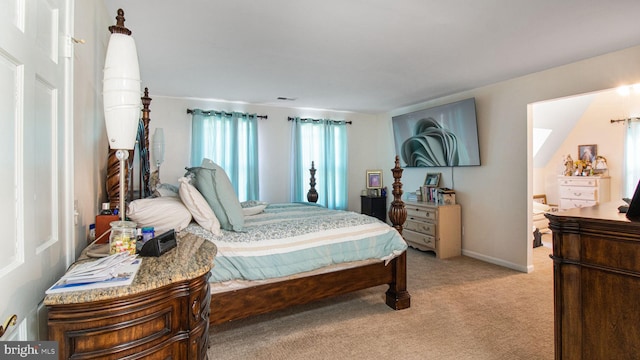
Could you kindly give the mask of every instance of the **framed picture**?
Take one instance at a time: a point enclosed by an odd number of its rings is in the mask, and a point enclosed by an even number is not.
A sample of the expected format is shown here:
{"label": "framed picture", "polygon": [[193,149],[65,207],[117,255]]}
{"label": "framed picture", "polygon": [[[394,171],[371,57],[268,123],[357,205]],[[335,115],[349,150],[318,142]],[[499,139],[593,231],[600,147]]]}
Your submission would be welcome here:
{"label": "framed picture", "polygon": [[593,163],[595,161],[597,154],[597,145],[578,145],[578,151],[579,159],[589,163]]}
{"label": "framed picture", "polygon": [[382,170],[367,170],[366,173],[366,188],[369,189],[381,189],[383,184],[382,177]]}
{"label": "framed picture", "polygon": [[440,178],[440,173],[427,173],[425,180],[424,185],[428,187],[438,187],[439,182]]}
{"label": "framed picture", "polygon": [[379,197],[379,189],[368,189],[367,192],[367,196],[372,197]]}

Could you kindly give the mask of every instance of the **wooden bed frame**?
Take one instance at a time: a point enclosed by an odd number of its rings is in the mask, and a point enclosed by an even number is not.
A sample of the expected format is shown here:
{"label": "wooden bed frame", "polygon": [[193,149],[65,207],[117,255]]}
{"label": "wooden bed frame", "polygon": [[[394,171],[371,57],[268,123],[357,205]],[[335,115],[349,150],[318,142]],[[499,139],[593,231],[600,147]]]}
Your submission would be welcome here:
{"label": "wooden bed frame", "polygon": [[[389,286],[386,292],[386,304],[393,309],[398,310],[410,308],[410,296],[407,290],[406,251],[385,265],[383,261],[314,275],[253,286],[251,287],[212,294],[210,298],[210,325],[214,325],[307,303],[317,300],[385,284]],[[388,215],[393,225],[402,235],[402,227],[408,215],[401,197],[403,193],[401,179],[403,170],[399,164],[399,156],[395,157],[395,165],[392,171],[394,180],[392,193],[394,197]],[[142,142],[148,143],[149,129],[149,111],[150,99],[146,88],[143,108],[144,133]],[[312,163],[310,189],[308,198],[311,203],[317,200],[315,188],[315,169]],[[144,188],[148,187],[148,176],[141,176]],[[148,161],[148,154],[143,154],[141,161]]]}

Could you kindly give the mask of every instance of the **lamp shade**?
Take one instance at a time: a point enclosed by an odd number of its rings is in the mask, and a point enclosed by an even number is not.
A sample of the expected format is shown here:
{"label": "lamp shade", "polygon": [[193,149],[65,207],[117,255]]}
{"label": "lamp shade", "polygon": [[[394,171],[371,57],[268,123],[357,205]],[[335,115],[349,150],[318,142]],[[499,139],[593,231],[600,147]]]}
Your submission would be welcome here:
{"label": "lamp shade", "polygon": [[164,133],[162,128],[156,128],[153,135],[152,144],[152,153],[155,160],[157,166],[160,166],[164,160],[165,144]]}
{"label": "lamp shade", "polygon": [[134,39],[129,35],[118,33],[112,33],[109,42],[105,62],[103,85],[103,98],[106,127],[109,145],[111,149],[134,149],[141,109],[141,85],[138,58]]}

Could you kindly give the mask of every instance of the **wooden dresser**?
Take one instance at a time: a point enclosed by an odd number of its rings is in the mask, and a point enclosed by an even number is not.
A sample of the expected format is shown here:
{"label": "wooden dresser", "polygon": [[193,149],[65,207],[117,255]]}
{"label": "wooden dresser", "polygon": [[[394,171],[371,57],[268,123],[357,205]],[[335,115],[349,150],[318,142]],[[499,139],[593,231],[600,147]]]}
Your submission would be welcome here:
{"label": "wooden dresser", "polygon": [[49,340],[57,341],[59,345],[60,359],[122,359],[207,359],[210,296],[208,278],[216,251],[214,244],[190,234],[178,238],[178,246],[160,257],[145,257],[131,286],[124,286],[46,295],[44,302],[48,309],[48,320]]}
{"label": "wooden dresser", "polygon": [[559,205],[559,209],[566,209],[587,207],[596,205],[596,204],[610,201],[610,178],[597,176],[558,176]]}
{"label": "wooden dresser", "polygon": [[431,251],[435,252],[437,258],[447,258],[461,255],[461,210],[460,205],[435,205],[435,203],[412,201],[405,201],[405,207],[407,212],[407,216],[402,235],[409,246],[425,251]]}
{"label": "wooden dresser", "polygon": [[640,222],[631,222],[616,209],[623,202],[609,202],[592,207],[545,214],[550,219],[550,228],[553,232],[555,337],[555,359],[640,359]]}

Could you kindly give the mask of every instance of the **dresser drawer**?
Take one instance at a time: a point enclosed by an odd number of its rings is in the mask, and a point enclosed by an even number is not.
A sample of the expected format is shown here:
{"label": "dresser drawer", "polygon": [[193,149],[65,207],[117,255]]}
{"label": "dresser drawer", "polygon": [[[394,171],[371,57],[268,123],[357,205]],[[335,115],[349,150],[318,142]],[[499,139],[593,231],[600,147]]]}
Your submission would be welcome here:
{"label": "dresser drawer", "polygon": [[437,210],[433,208],[419,207],[408,204],[406,207],[407,213],[407,219],[412,219],[421,220],[425,219],[435,221],[437,220]]}
{"label": "dresser drawer", "polygon": [[567,186],[578,186],[597,187],[598,185],[598,178],[590,177],[583,177],[575,176],[577,177],[565,178],[561,179],[560,181],[560,185],[562,186],[566,185]]}
{"label": "dresser drawer", "polygon": [[410,220],[407,220],[404,225],[404,229],[406,229],[417,232],[433,236],[435,236],[436,232],[436,224],[428,222],[418,222]]}
{"label": "dresser drawer", "polygon": [[569,186],[560,186],[560,195],[561,199],[570,199],[593,200],[597,200],[597,188],[591,187]]}
{"label": "dresser drawer", "polygon": [[427,246],[427,247],[435,249],[436,245],[436,241],[434,236],[419,233],[409,230],[403,230],[403,236],[406,241],[415,243],[421,245]]}
{"label": "dresser drawer", "polygon": [[593,200],[568,199],[560,199],[560,208],[563,209],[580,208],[593,206],[597,204],[597,201]]}

